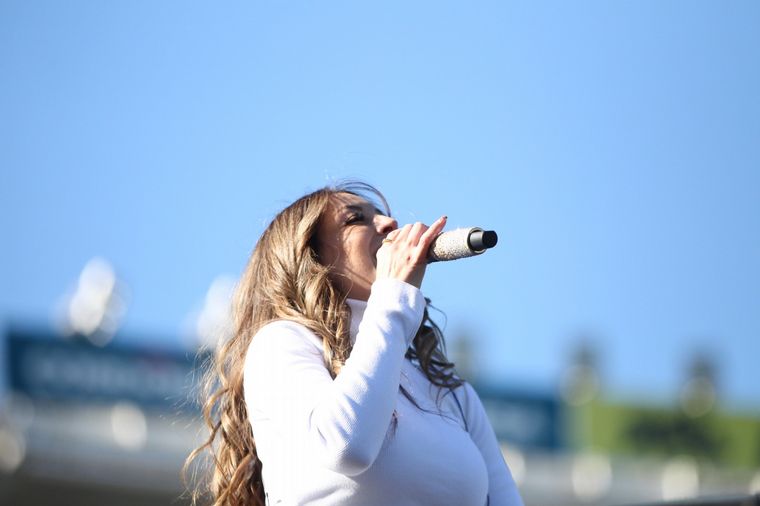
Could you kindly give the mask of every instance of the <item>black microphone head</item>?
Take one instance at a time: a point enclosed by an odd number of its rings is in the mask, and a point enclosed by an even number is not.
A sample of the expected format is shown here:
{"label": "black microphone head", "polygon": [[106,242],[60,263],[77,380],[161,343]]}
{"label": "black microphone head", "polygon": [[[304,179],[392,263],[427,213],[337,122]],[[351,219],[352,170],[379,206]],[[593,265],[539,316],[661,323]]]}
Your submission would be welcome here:
{"label": "black microphone head", "polygon": [[471,248],[476,251],[482,251],[494,247],[497,243],[498,237],[495,231],[484,231],[480,229],[475,229],[469,236],[468,241]]}

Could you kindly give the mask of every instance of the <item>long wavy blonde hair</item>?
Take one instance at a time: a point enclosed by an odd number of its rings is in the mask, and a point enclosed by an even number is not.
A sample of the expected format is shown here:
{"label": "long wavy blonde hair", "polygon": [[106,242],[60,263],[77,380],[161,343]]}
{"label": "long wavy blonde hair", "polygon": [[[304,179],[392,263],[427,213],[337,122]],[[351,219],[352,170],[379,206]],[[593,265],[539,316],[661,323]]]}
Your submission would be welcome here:
{"label": "long wavy blonde hair", "polygon": [[[348,358],[352,348],[349,335],[350,313],[345,296],[332,280],[330,266],[320,263],[316,236],[317,226],[333,195],[340,193],[349,193],[362,197],[391,216],[387,202],[380,192],[366,183],[351,181],[318,190],[302,197],[279,213],[265,230],[255,247],[236,290],[233,303],[233,330],[231,339],[221,343],[205,370],[202,393],[203,417],[210,430],[208,438],[187,457],[183,473],[191,489],[193,504],[208,497],[215,505],[247,505],[264,506],[265,498],[261,472],[262,464],[257,455],[256,444],[248,419],[243,389],[243,363],[252,338],[261,327],[274,320],[285,319],[301,323],[322,339],[325,366],[335,378]],[[432,383],[451,391],[462,384],[445,354],[445,347],[440,329],[430,318],[426,308],[423,322],[406,354],[407,358],[415,362]],[[192,464],[205,455],[210,461],[210,466],[201,466],[201,479],[190,478]],[[401,392],[416,404],[409,394],[401,387]],[[398,423],[394,412],[393,423]]]}

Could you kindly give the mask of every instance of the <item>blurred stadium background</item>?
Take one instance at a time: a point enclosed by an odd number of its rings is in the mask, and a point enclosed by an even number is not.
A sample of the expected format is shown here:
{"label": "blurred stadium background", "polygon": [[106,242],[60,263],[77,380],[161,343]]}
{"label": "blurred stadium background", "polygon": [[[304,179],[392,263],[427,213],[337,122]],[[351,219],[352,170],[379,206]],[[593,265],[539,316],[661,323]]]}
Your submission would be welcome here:
{"label": "blurred stadium background", "polygon": [[[114,343],[124,311],[124,287],[106,260],[94,258],[84,269],[74,291],[66,295],[58,310],[54,328],[41,322],[14,323],[3,332],[3,368],[7,373],[0,423],[0,503],[12,505],[50,504],[183,504],[189,502],[179,475],[184,459],[205,434],[194,395],[201,365],[209,354],[209,343],[225,335],[231,280],[222,277],[213,284],[195,321],[196,347],[142,347],[125,338]],[[705,497],[734,497],[760,492],[760,415],[722,409],[716,379],[719,374],[709,356],[696,356],[683,375],[683,385],[676,403],[628,402],[609,395],[599,374],[599,356],[589,341],[581,340],[567,361],[562,379],[555,390],[516,389],[482,382],[472,364],[479,362],[468,335],[458,335],[450,351],[463,376],[470,379],[480,393],[515,478],[528,505],[622,505]]]}
{"label": "blurred stadium background", "polygon": [[452,227],[477,225],[500,232],[500,246],[483,256],[434,268],[425,280],[425,293],[449,316],[446,331],[451,356],[480,392],[528,506],[637,504],[701,497],[742,496],[760,491],[760,225],[760,2],[752,0],[525,1],[441,2],[187,2],[0,0],[0,505],[185,504],[180,466],[204,434],[192,393],[203,349],[224,329],[229,293],[238,273],[268,218],[303,192],[344,176],[363,178],[385,191],[400,222],[431,221],[446,212]]}

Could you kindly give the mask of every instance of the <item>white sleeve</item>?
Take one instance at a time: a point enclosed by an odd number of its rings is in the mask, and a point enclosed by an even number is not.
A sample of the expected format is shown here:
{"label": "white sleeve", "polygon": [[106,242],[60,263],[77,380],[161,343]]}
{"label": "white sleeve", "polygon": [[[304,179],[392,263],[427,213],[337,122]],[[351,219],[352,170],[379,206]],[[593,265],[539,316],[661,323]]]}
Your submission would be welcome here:
{"label": "white sleeve", "polygon": [[345,475],[356,475],[370,467],[379,453],[395,408],[404,356],[421,323],[425,306],[425,299],[417,288],[398,280],[384,279],[375,282],[349,359],[333,381],[325,365],[320,338],[300,324],[281,320],[265,325],[252,339],[245,361],[244,372],[245,399],[252,425],[256,419],[268,419],[278,427],[284,437],[303,444],[303,457],[312,458],[326,468]]}
{"label": "white sleeve", "polygon": [[463,394],[463,408],[467,421],[468,431],[471,438],[481,452],[488,471],[489,489],[489,506],[522,506],[523,504],[520,494],[509,470],[504,460],[501,449],[481,401],[478,395],[469,383],[465,383],[462,388],[457,391],[458,396]]}

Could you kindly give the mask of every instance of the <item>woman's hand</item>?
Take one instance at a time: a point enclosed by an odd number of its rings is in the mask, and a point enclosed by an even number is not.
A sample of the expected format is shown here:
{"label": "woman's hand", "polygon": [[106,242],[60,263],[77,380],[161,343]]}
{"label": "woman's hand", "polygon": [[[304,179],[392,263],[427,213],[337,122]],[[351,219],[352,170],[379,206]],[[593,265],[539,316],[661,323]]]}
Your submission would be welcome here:
{"label": "woman's hand", "polygon": [[391,231],[386,237],[377,253],[377,270],[376,279],[387,278],[395,278],[420,288],[427,264],[427,256],[429,248],[433,241],[441,232],[445,226],[447,217],[443,215],[429,227],[420,222],[405,225],[401,228]]}

